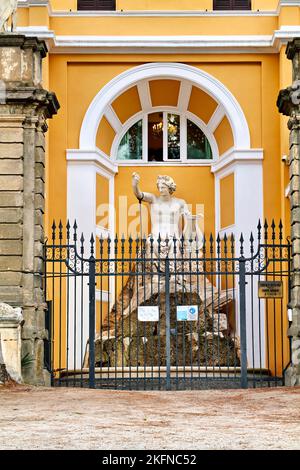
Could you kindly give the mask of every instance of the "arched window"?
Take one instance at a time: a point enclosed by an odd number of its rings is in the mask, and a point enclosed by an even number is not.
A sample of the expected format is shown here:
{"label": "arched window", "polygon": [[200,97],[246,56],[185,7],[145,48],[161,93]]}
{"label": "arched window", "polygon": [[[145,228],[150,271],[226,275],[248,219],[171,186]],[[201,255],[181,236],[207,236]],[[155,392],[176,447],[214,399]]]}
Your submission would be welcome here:
{"label": "arched window", "polygon": [[120,160],[142,160],[142,120],[140,120],[132,126],[130,128],[125,134],[121,140],[118,150],[117,159]]}
{"label": "arched window", "polygon": [[122,137],[117,152],[117,160],[122,161],[131,161],[138,160],[152,162],[193,161],[212,160],[213,156],[210,144],[204,133],[196,123],[184,116],[175,112],[163,111],[158,111],[148,114],[131,126]]}

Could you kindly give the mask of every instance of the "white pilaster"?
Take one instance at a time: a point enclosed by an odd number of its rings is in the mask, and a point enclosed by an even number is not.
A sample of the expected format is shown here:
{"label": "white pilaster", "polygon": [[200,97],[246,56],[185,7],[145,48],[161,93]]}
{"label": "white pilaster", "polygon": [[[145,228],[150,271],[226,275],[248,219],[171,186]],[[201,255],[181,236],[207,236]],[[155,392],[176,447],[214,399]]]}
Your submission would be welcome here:
{"label": "white pilaster", "polygon": [[[109,180],[109,201],[110,205],[109,222],[109,232],[113,235],[115,229],[114,222],[114,211],[113,207],[114,197],[114,176],[117,171],[117,167],[112,163],[108,157],[104,155],[97,149],[93,150],[67,150],[67,182],[68,186],[67,191],[67,215],[72,226],[76,218],[78,229],[78,239],[83,232],[85,238],[85,242],[84,246],[85,250],[84,258],[88,259],[90,255],[90,238],[93,232],[95,240],[97,235],[96,218],[96,174],[100,174]],[[69,293],[68,344],[69,348],[68,359],[68,369],[80,369],[83,363],[85,349],[89,335],[89,298],[88,277],[84,277],[82,283],[72,276],[69,281]],[[110,291],[113,292],[113,277],[110,283]],[[77,263],[76,269],[81,269],[81,263]]]}
{"label": "white pilaster", "polygon": [[[249,239],[252,231],[255,241],[255,250],[257,247],[257,241],[256,237],[258,220],[263,220],[263,153],[262,149],[240,150],[232,149],[222,156],[216,164],[212,166],[212,171],[215,175],[216,219],[216,233],[228,234],[234,233],[236,241],[236,257],[240,256],[240,247],[239,240],[242,232],[245,240],[244,247],[244,257],[250,257],[250,246]],[[258,295],[258,276],[253,276],[251,285],[251,279],[247,275],[246,298],[247,346],[248,367],[265,367],[265,319],[264,302],[259,302]],[[227,228],[219,226],[221,217],[220,210],[221,205],[220,180],[230,174],[234,174],[234,191],[235,221],[234,225]],[[239,310],[236,313],[236,329],[238,333],[240,326],[239,315]],[[236,298],[239,299],[238,284],[238,275],[236,278]],[[238,301],[236,307],[240,304]]]}

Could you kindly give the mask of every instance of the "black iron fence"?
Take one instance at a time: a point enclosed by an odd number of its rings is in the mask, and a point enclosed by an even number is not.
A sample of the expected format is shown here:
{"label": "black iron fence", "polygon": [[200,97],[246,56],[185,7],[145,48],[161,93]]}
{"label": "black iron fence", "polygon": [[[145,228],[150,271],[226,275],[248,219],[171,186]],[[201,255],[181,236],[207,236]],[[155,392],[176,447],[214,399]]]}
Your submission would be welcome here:
{"label": "black iron fence", "polygon": [[233,234],[199,239],[154,239],[150,237],[141,239],[91,238],[87,241],[82,234],[79,239],[76,221],[72,228],[68,222],[65,228],[53,224],[51,242],[45,245],[46,273],[45,278],[48,306],[49,344],[46,349],[48,366],[55,386],[75,386],[97,388],[138,389],[156,390],[274,386],[284,384],[284,371],[290,361],[290,346],[287,336],[291,245],[283,240],[282,225],[258,224],[257,233],[245,240],[242,234],[237,241]]}

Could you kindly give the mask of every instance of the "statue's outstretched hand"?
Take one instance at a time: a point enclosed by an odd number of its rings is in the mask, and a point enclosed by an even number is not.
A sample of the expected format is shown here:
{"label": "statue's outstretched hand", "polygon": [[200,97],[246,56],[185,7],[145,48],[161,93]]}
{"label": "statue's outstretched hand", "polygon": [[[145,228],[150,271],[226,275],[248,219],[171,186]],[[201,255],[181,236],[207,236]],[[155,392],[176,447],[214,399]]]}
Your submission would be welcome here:
{"label": "statue's outstretched hand", "polygon": [[134,187],[137,186],[140,181],[140,175],[137,173],[135,171],[132,175],[132,183]]}

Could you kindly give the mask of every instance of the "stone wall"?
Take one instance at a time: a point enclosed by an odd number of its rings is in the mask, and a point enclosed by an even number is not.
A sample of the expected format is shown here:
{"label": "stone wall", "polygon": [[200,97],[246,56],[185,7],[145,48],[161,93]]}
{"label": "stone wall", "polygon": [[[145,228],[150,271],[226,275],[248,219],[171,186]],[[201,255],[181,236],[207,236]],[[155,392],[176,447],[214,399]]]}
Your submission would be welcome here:
{"label": "stone wall", "polygon": [[0,301],[15,307],[22,307],[25,322],[22,331],[22,357],[28,353],[35,359],[31,367],[26,369],[24,379],[28,383],[42,384],[46,382],[43,367],[43,344],[46,337],[45,324],[45,302],[43,284],[44,198],[45,170],[45,139],[44,134],[47,130],[46,120],[56,114],[59,106],[55,95],[43,89],[41,82],[41,72],[42,60],[47,52],[45,43],[35,38],[27,38],[23,36],[1,34],[0,39],[0,80],[4,81],[5,93],[0,103]]}
{"label": "stone wall", "polygon": [[291,215],[292,266],[291,293],[290,307],[292,310],[292,323],[288,333],[292,341],[292,362],[286,372],[285,383],[290,386],[300,385],[300,82],[298,82],[300,78],[300,40],[296,39],[289,43],[286,51],[288,59],[292,60],[293,66],[293,85],[280,92],[277,104],[280,112],[285,115],[290,117],[288,123],[288,127],[290,131],[289,152],[290,195]]}

